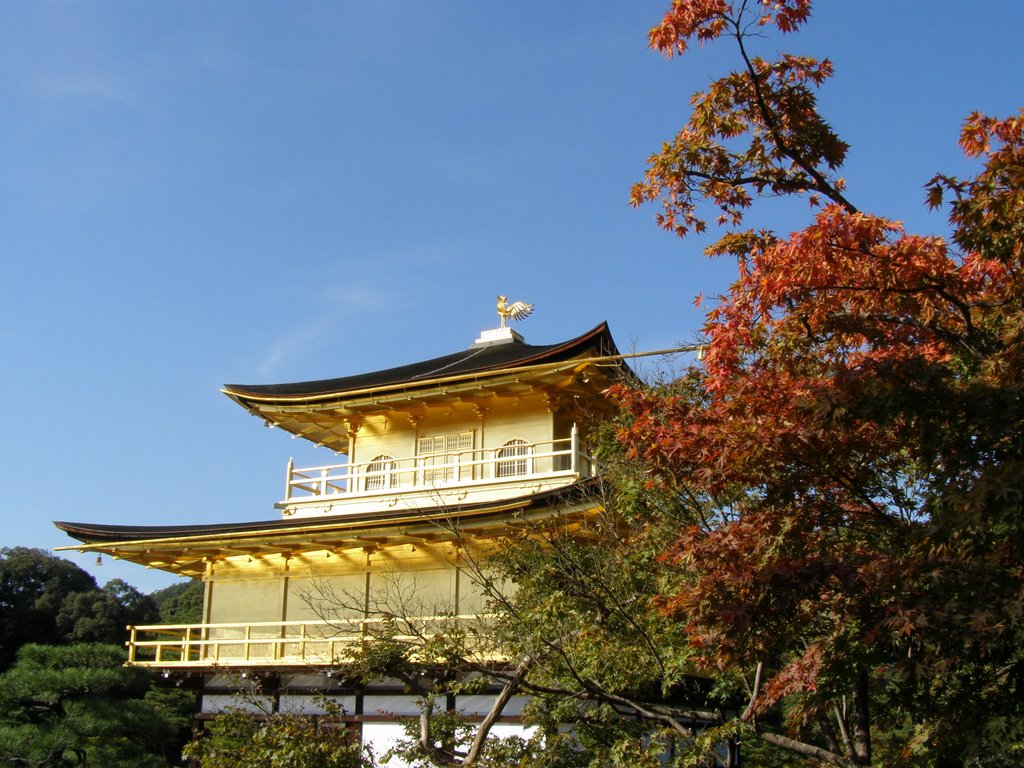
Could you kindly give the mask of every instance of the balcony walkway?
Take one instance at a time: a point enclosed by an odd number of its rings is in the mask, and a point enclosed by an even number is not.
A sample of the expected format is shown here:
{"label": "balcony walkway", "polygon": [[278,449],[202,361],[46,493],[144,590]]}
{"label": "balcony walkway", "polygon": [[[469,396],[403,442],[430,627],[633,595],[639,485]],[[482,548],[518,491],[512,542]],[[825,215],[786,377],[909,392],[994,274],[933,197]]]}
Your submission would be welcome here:
{"label": "balcony walkway", "polygon": [[533,443],[521,441],[495,448],[451,450],[411,457],[379,456],[368,462],[338,464],[296,469],[290,461],[286,473],[285,498],[275,505],[287,516],[306,516],[363,512],[385,507],[426,508],[441,504],[485,502],[523,495],[524,491],[537,492],[564,486],[600,473],[598,462],[582,450],[577,429],[573,427],[570,437]]}
{"label": "balcony walkway", "polygon": [[[423,638],[442,633],[457,623],[470,628],[484,629],[492,615],[414,617],[401,620],[398,626],[415,627],[417,634],[404,634],[389,627],[395,621],[383,618],[178,625],[129,626],[130,637],[127,642],[129,666],[178,669],[334,666],[350,660],[353,651],[372,638],[386,636],[389,640],[412,643],[422,642]],[[483,660],[500,661],[498,654],[482,652],[484,643],[480,642]]]}

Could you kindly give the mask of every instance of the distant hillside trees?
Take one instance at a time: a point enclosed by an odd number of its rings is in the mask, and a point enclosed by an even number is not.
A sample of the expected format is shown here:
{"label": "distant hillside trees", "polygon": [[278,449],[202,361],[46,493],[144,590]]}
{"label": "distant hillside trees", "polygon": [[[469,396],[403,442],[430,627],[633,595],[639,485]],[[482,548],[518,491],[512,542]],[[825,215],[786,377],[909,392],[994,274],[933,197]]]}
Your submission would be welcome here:
{"label": "distant hillside trees", "polygon": [[203,593],[202,583],[198,581],[181,582],[147,595],[120,579],[113,579],[100,588],[91,575],[70,561],[50,554],[44,550],[24,547],[0,548],[0,672],[9,668],[16,658],[18,649],[27,643],[61,645],[86,642],[122,644],[126,638],[125,627],[132,624],[179,623],[197,623],[201,621]]}
{"label": "distant hillside trees", "polygon": [[61,645],[78,642],[123,643],[125,625],[135,623],[152,623],[159,620],[159,610],[153,598],[120,580],[113,580],[100,589],[93,577],[73,563],[38,549],[15,547],[0,549],[0,671],[6,670],[13,662],[20,647],[30,642]]}
{"label": "distant hillside trees", "polygon": [[203,582],[195,580],[190,580],[177,583],[155,592],[150,595],[155,602],[159,611],[160,623],[169,624],[185,624],[198,623],[202,622],[203,596]]}

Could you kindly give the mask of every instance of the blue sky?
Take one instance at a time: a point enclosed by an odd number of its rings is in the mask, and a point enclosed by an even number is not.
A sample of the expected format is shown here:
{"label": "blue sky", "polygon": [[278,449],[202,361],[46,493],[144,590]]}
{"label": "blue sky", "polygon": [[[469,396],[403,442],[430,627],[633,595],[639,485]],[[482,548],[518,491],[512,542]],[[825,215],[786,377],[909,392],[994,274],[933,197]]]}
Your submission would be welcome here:
{"label": "blue sky", "polygon": [[[491,3],[473,2],[16,2],[0,2],[0,281],[0,395],[8,410],[0,440],[0,544],[53,548],[70,542],[50,521],[165,524],[273,518],[288,456],[318,464],[315,450],[259,423],[218,392],[223,383],[268,383],[355,374],[455,351],[495,324],[494,295],[535,302],[536,313],[517,327],[531,343],[566,340],[607,319],[622,349],[659,349],[690,340],[701,321],[691,299],[723,290],[732,265],[703,259],[700,241],[681,241],[653,226],[653,209],[632,210],[626,198],[650,154],[685,121],[689,95],[734,64],[733,50],[722,44],[669,62],[646,48],[646,30],[660,18],[668,0]],[[944,218],[924,210],[922,185],[934,172],[970,173],[955,144],[959,123],[973,109],[1004,116],[1024,105],[1019,31],[1024,25],[1024,6],[1015,0],[980,1],[824,2],[801,35],[764,40],[762,49],[831,57],[838,73],[821,94],[822,110],[853,148],[845,171],[852,200],[864,209],[900,218],[916,231],[943,232]],[[101,582],[118,576],[148,591],[174,579],[127,564],[76,557]],[[806,209],[772,205],[761,216],[780,231],[796,229],[807,221]]]}

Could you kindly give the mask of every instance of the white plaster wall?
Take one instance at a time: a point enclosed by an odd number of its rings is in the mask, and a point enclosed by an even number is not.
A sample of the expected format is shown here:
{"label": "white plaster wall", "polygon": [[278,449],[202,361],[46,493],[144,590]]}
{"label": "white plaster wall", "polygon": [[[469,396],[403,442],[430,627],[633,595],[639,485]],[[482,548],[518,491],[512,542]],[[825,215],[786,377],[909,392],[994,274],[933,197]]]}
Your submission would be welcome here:
{"label": "white plaster wall", "polygon": [[[418,717],[420,713],[415,697],[398,695],[364,695],[363,700],[363,716],[368,717],[411,716]],[[440,711],[444,711],[445,703],[444,699],[438,699],[435,704],[436,708]]]}
{"label": "white plaster wall", "polygon": [[[291,714],[316,715],[324,714],[326,710],[322,704],[322,700],[316,696],[304,694],[298,695],[284,694],[280,697],[279,706],[279,712]],[[330,696],[329,700],[341,707],[343,714],[351,715],[355,709],[355,696]]]}
{"label": "white plaster wall", "polygon": [[[401,725],[397,723],[363,723],[363,744],[369,744],[378,762],[383,756],[396,742],[405,737],[405,733]],[[378,763],[387,768],[409,768],[410,764],[396,758],[386,762]]]}
{"label": "white plaster wall", "polygon": [[[482,717],[488,713],[493,705],[497,694],[487,695],[461,695],[456,697],[456,709],[466,715]],[[507,703],[502,713],[503,717],[513,717],[521,715],[528,698],[521,696],[514,696]]]}
{"label": "white plaster wall", "polygon": [[202,698],[202,706],[201,711],[206,714],[220,713],[229,710],[238,710],[253,713],[266,713],[272,711],[272,699],[267,696],[241,696],[233,694],[204,694]]}

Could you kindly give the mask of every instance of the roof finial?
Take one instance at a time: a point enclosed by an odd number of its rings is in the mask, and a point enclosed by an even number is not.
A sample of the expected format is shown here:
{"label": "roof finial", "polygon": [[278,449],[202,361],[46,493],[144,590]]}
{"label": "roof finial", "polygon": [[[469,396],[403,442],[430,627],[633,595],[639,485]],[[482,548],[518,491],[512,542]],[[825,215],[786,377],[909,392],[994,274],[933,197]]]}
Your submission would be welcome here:
{"label": "roof finial", "polygon": [[522,301],[517,301],[511,304],[507,304],[507,297],[500,294],[497,298],[497,310],[500,320],[500,328],[505,328],[507,320],[517,321],[527,318],[533,311],[534,305],[526,303]]}

